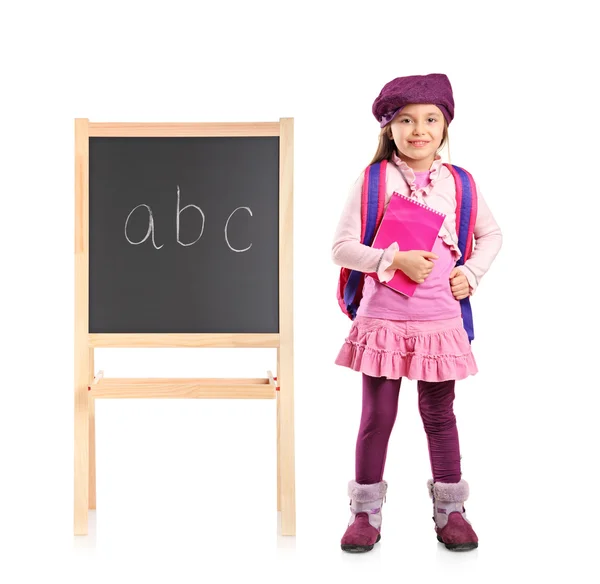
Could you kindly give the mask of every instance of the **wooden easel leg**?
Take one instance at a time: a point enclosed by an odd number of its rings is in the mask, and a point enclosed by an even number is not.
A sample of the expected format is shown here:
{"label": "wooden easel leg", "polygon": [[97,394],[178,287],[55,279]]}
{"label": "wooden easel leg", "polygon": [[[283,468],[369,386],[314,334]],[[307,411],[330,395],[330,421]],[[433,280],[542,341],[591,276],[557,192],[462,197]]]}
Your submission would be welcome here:
{"label": "wooden easel leg", "polygon": [[[76,372],[74,426],[74,535],[87,535],[88,529],[89,483],[89,410],[88,385],[89,373],[88,364],[89,358],[84,357],[75,367]],[[87,357],[87,347],[84,353]]]}
{"label": "wooden easel leg", "polygon": [[277,384],[279,388],[279,402],[280,452],[279,457],[281,481],[281,535],[294,535],[296,530],[294,424],[294,358],[293,347],[294,343],[293,328],[293,148],[293,118],[280,118],[280,198],[279,215],[280,219],[279,276],[279,326],[280,342],[278,346],[278,367]]}
{"label": "wooden easel leg", "polygon": [[281,535],[296,535],[295,475],[294,423],[294,405],[292,368],[291,359],[286,363],[282,357],[282,367],[278,373],[278,384],[280,388],[278,397],[280,412],[280,446],[281,484]]}
{"label": "wooden easel leg", "polygon": [[277,510],[281,512],[281,443],[281,428],[280,424],[281,416],[281,406],[279,396],[279,392],[277,392],[276,400],[277,402]]}
{"label": "wooden easel leg", "polygon": [[96,473],[95,450],[95,399],[90,396],[89,403],[89,451],[90,455],[89,460],[89,509],[96,509]]}
{"label": "wooden easel leg", "polygon": [[[95,445],[95,399],[89,395],[88,405],[89,409],[89,509],[96,509],[96,468]],[[94,348],[89,348],[90,370],[91,374],[90,379],[90,385],[93,381],[93,373],[95,369],[94,364]]]}
{"label": "wooden easel leg", "polygon": [[93,353],[88,345],[88,285],[89,281],[88,244],[89,174],[89,122],[87,118],[75,118],[75,224],[74,257],[75,292],[74,317],[74,531],[75,535],[88,535],[89,479],[89,436],[90,417],[88,388],[93,377]]}
{"label": "wooden easel leg", "polygon": [[[279,397],[279,391],[276,391],[276,425],[277,447],[277,511],[281,511],[282,507],[281,506],[281,405]],[[277,376],[279,379],[279,347],[277,350]]]}

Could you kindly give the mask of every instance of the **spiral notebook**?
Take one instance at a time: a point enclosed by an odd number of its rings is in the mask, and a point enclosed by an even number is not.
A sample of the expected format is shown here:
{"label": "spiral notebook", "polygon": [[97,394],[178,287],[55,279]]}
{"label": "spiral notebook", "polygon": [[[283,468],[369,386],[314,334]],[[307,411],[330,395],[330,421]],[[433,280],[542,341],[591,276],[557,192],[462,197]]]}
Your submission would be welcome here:
{"label": "spiral notebook", "polygon": [[[446,215],[431,208],[415,200],[394,191],[371,246],[375,248],[385,249],[394,242],[398,243],[400,251],[420,250],[431,251],[434,245]],[[418,283],[412,280],[400,270],[396,270],[392,279],[382,284],[409,297],[413,296]],[[379,280],[376,274],[371,274],[378,282]]]}

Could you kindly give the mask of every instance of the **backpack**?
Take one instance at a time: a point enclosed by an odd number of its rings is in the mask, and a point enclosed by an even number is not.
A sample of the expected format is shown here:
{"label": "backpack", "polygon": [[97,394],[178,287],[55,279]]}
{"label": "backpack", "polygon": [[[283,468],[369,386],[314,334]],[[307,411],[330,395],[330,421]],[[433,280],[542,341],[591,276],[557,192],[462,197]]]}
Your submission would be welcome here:
{"label": "backpack", "polygon": [[[455,181],[456,193],[456,231],[458,235],[458,246],[462,254],[455,266],[463,265],[472,255],[474,226],[477,215],[477,192],[473,177],[464,169],[455,165],[444,163],[451,173]],[[371,246],[377,228],[382,219],[385,199],[387,159],[368,166],[365,171],[361,200],[361,243]],[[354,321],[362,296],[365,273],[341,267],[337,291],[338,303],[343,313]],[[468,296],[460,301],[463,321],[470,343],[474,338],[472,312]]]}

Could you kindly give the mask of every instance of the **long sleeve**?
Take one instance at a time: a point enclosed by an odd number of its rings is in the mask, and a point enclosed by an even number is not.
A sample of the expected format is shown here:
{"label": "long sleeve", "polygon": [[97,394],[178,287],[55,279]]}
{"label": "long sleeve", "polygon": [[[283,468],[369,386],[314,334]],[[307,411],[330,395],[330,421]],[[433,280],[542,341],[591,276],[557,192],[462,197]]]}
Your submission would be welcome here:
{"label": "long sleeve", "polygon": [[395,254],[399,249],[398,244],[393,242],[386,250],[369,247],[361,243],[361,200],[364,171],[350,190],[348,197],[335,232],[332,248],[332,260],[337,265],[366,273],[376,272],[381,281],[389,281],[395,273],[395,269],[388,269],[393,262]]}
{"label": "long sleeve", "polygon": [[475,245],[471,257],[462,265],[458,267],[466,276],[471,288],[470,295],[473,295],[479,284],[482,278],[488,270],[499,251],[502,245],[502,233],[491,212],[478,189],[478,210],[474,229]]}

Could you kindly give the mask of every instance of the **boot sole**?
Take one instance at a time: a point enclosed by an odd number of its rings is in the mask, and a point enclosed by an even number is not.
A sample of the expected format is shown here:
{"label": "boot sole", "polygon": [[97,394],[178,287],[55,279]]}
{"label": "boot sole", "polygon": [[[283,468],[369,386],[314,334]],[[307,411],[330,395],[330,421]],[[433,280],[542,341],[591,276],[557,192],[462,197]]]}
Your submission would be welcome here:
{"label": "boot sole", "polygon": [[[364,546],[352,544],[342,544],[340,548],[344,551],[352,553],[360,553],[370,551],[374,548],[374,544]],[[381,538],[380,533],[375,542],[375,543],[379,542]]]}
{"label": "boot sole", "polygon": [[473,542],[453,544],[449,544],[445,543],[441,537],[437,534],[437,539],[440,543],[444,543],[445,547],[450,550],[455,551],[468,551],[474,549],[478,547],[478,542]]}

